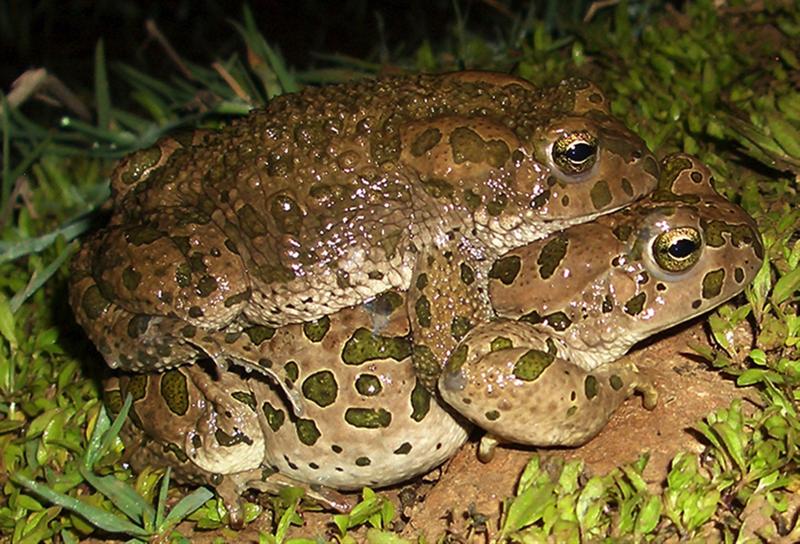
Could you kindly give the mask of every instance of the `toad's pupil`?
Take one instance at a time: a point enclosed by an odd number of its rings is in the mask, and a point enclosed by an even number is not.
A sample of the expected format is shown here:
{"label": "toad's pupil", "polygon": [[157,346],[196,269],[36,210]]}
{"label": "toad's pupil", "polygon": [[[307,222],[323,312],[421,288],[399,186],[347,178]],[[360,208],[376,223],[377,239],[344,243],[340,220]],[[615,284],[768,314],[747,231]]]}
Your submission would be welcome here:
{"label": "toad's pupil", "polygon": [[593,156],[595,151],[594,146],[584,142],[580,142],[572,145],[567,149],[566,155],[569,160],[574,163],[581,163],[587,160]]}
{"label": "toad's pupil", "polygon": [[669,247],[668,251],[671,256],[675,258],[685,258],[691,255],[697,246],[695,242],[689,239],[684,238],[676,241]]}

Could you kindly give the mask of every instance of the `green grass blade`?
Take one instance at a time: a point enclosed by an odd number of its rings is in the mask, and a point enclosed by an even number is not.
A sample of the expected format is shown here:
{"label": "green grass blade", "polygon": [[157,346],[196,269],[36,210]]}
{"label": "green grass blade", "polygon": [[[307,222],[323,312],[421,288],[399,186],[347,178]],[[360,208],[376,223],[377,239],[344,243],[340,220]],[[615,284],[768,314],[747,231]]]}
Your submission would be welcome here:
{"label": "green grass blade", "polygon": [[[262,78],[270,98],[281,93],[291,93],[299,91],[300,87],[294,77],[289,71],[284,61],[266,41],[257,27],[252,12],[249,7],[244,5],[244,26],[233,23],[247,44],[257,56],[263,59],[268,65],[271,74],[266,74],[262,71],[256,70]],[[272,74],[277,79],[280,89],[271,84]]]}
{"label": "green grass blade", "polygon": [[10,117],[10,109],[4,93],[0,92],[0,106],[2,109],[2,131],[3,135],[2,144],[2,193],[0,196],[0,206],[4,207],[8,201],[11,191],[12,179],[10,175],[10,152],[11,128],[9,119]]}
{"label": "green grass blade", "polygon": [[790,298],[800,287],[800,268],[796,268],[783,276],[776,282],[771,298],[775,304],[781,304]]}
{"label": "green grass blade", "polygon": [[141,527],[146,511],[150,515],[152,511],[152,506],[145,501],[128,483],[119,480],[113,476],[109,476],[99,477],[83,465],[79,465],[79,471],[86,481],[94,488],[106,497],[122,512],[135,523]]}
{"label": "green grass blade", "polygon": [[150,129],[154,125],[153,121],[140,116],[134,113],[116,108],[113,108],[111,114],[118,125],[122,128],[128,129],[129,131],[140,135]]}
{"label": "green grass blade", "polygon": [[136,136],[130,133],[122,131],[113,131],[108,129],[96,127],[90,124],[73,117],[64,117],[61,121],[62,126],[76,131],[89,138],[99,140],[106,143],[110,143],[116,146],[132,146],[136,141]]}
{"label": "green grass blade", "polygon": [[16,312],[29,297],[41,287],[47,281],[52,277],[61,266],[77,249],[77,243],[72,243],[64,248],[54,260],[47,266],[43,270],[34,272],[25,289],[15,294],[10,301],[11,312]]}
{"label": "green grass blade", "polygon": [[[0,334],[10,345],[12,349],[16,349],[18,345],[18,340],[16,334],[16,323],[8,301],[4,295],[0,292]],[[0,382],[8,390],[13,390],[9,378]],[[14,372],[13,367],[6,370],[12,378]]]}
{"label": "green grass blade", "polygon": [[107,532],[143,537],[149,536],[148,532],[125,519],[114,514],[75,498],[53,491],[46,486],[38,483],[18,473],[9,475],[11,480],[29,490],[40,497],[54,504],[67,509],[80,515],[93,525]]}
{"label": "green grass blade", "polygon": [[103,435],[103,439],[97,452],[97,460],[109,451],[113,443],[119,435],[121,429],[124,424],[132,404],[132,396],[128,394],[125,399],[120,411],[115,418],[107,432]]}
{"label": "green grass blade", "polygon": [[10,174],[10,179],[16,179],[29,169],[32,164],[40,158],[47,147],[52,142],[52,138],[49,137],[38,142],[33,149],[24,154],[19,164],[14,167]]}
{"label": "green grass blade", "polygon": [[84,458],[84,466],[89,469],[93,468],[95,463],[108,451],[116,438],[119,434],[120,430],[126,419],[132,403],[132,396],[127,394],[120,411],[109,426],[107,413],[104,409],[99,416],[97,423],[86,450],[86,454]]}
{"label": "green grass blade", "polygon": [[[9,108],[5,105],[3,111],[8,113],[8,123],[15,127],[14,135],[14,139],[29,140],[38,141],[47,138],[51,133],[51,131],[30,120],[18,109]],[[56,135],[60,138],[64,137],[63,133]],[[4,112],[4,121],[6,116]]]}
{"label": "green grass blade", "polygon": [[94,422],[94,427],[90,436],[83,459],[83,463],[85,467],[91,470],[94,466],[101,453],[101,446],[104,433],[110,428],[111,424],[110,420],[107,414],[106,410],[100,410]]}
{"label": "green grass blade", "polygon": [[199,487],[190,494],[182,498],[169,512],[163,522],[160,528],[162,532],[176,525],[193,512],[199,508],[209,500],[213,498],[214,494],[205,487]]}
{"label": "green grass blade", "polygon": [[94,67],[95,81],[95,96],[97,115],[97,128],[107,130],[111,128],[111,102],[103,41],[101,38],[97,43],[95,51],[95,63]]}
{"label": "green grass blade", "polygon": [[89,229],[91,222],[90,217],[83,217],[54,231],[39,237],[13,242],[0,241],[0,264],[19,258],[19,257],[42,251],[54,243],[59,236],[63,236],[66,241],[69,242]]}
{"label": "green grass blade", "polygon": [[159,492],[157,499],[157,504],[155,516],[155,527],[159,533],[164,519],[164,513],[167,500],[171,473],[171,467],[168,466],[161,480]]}
{"label": "green grass blade", "polygon": [[[282,515],[278,523],[275,535],[275,540],[276,544],[282,544],[285,539],[293,518],[295,517],[298,503],[297,501],[290,505]],[[346,534],[346,527],[339,527],[342,535]]]}
{"label": "green grass blade", "polygon": [[171,85],[160,80],[154,77],[149,76],[133,67],[127,64],[120,63],[113,66],[114,70],[126,81],[131,85],[137,89],[161,97],[171,97],[174,93],[174,89]]}

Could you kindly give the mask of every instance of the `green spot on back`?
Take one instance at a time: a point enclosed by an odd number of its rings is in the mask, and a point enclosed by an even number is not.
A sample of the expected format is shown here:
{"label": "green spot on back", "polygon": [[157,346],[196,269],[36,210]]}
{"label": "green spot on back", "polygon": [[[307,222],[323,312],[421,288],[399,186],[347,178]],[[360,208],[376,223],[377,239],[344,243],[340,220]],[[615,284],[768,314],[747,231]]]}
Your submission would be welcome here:
{"label": "green spot on back", "polygon": [[436,128],[428,128],[416,137],[412,143],[410,149],[411,153],[416,157],[421,156],[438,144],[441,139],[442,135],[440,130]]}
{"label": "green spot on back", "polygon": [[284,366],[284,370],[286,373],[286,377],[293,382],[296,381],[299,375],[299,369],[297,363],[293,361],[288,361]]}
{"label": "green spot on back", "polygon": [[542,279],[547,279],[551,277],[562,261],[566,254],[568,246],[568,238],[563,233],[555,236],[543,247],[537,260],[539,267],[539,274]]}
{"label": "green spot on back", "polygon": [[200,297],[207,297],[217,290],[218,286],[217,280],[213,277],[209,275],[205,275],[200,278],[196,287],[197,292]]}
{"label": "green spot on back", "polygon": [[543,317],[543,322],[557,331],[563,331],[567,329],[572,323],[572,322],[563,311],[558,311]]}
{"label": "green spot on back", "polygon": [[351,407],[345,411],[345,421],[354,427],[363,428],[373,428],[388,427],[391,422],[391,413],[382,408],[375,409]]}
{"label": "green spot on back", "polygon": [[543,319],[539,313],[535,310],[533,310],[527,314],[525,314],[518,319],[519,321],[526,322],[532,324],[537,324],[542,323]]}
{"label": "green spot on back", "polygon": [[453,160],[457,165],[467,161],[478,163],[485,162],[497,168],[501,167],[509,160],[511,153],[506,143],[501,140],[485,140],[475,131],[466,127],[458,127],[450,134],[449,141],[452,150]]}
{"label": "green spot on back", "polygon": [[673,185],[681,172],[692,167],[691,161],[684,157],[676,156],[664,161],[662,172],[658,179],[658,192],[667,192],[672,193]]}
{"label": "green spot on back", "polygon": [[[229,308],[248,301],[252,293],[252,292],[249,288],[244,291],[231,296],[225,299],[224,304],[225,308]],[[267,326],[263,328],[268,328]]]}
{"label": "green spot on back", "polygon": [[547,352],[541,350],[533,349],[529,350],[518,359],[514,366],[513,371],[515,377],[524,381],[534,381],[551,365],[555,358],[557,351],[553,340],[548,338],[546,341],[548,350]]}
{"label": "green spot on back", "polygon": [[441,372],[440,362],[429,347],[421,344],[413,346],[413,353],[412,364],[416,375],[423,385],[433,392],[437,380]]}
{"label": "green spot on back", "polygon": [[354,334],[347,341],[342,351],[342,360],[348,365],[358,365],[370,360],[390,358],[399,361],[411,356],[411,343],[406,337],[391,337],[374,334],[367,329],[362,327],[356,330]]}
{"label": "green spot on back", "polygon": [[309,419],[298,418],[295,422],[296,432],[299,440],[304,444],[310,446],[314,445],[321,435],[314,421]]}
{"label": "green spot on back", "polygon": [[632,197],[633,197],[634,191],[634,190],[630,182],[627,178],[623,177],[621,181],[621,185],[623,190],[627,196]]}
{"label": "green spot on back", "polygon": [[599,384],[595,376],[589,374],[585,379],[584,386],[584,390],[586,398],[590,400],[597,396],[599,389]]}
{"label": "green spot on back", "polygon": [[250,437],[238,430],[233,434],[229,434],[218,427],[214,433],[217,443],[225,447],[230,447],[240,443],[244,443],[249,445],[253,443],[252,439]]}
{"label": "green spot on back", "polygon": [[328,316],[322,316],[319,320],[303,323],[303,329],[304,335],[312,342],[316,343],[322,341],[330,328],[330,320]]}
{"label": "green spot on back", "polygon": [[180,370],[168,370],[161,376],[160,385],[160,393],[168,408],[175,414],[182,416],[187,412],[189,405],[187,382],[185,375]]}
{"label": "green spot on back", "polygon": [[259,345],[266,340],[271,339],[275,333],[275,328],[259,325],[255,326],[249,327],[243,331],[250,339],[254,344]]}
{"label": "green spot on back", "polygon": [[481,196],[476,193],[471,189],[465,189],[464,194],[464,201],[467,207],[471,212],[475,212],[481,204]]}
{"label": "green spot on back", "polygon": [[125,235],[126,241],[133,245],[137,246],[150,244],[161,238],[163,235],[160,231],[150,226],[139,226],[130,228],[125,231]]}
{"label": "green spot on back", "polygon": [[420,327],[428,328],[432,323],[430,302],[426,296],[421,296],[416,302],[414,307],[417,320]]}
{"label": "green spot on back", "polygon": [[361,395],[368,396],[373,396],[379,394],[382,390],[382,385],[380,380],[375,374],[362,374],[357,377],[355,384],[356,389]]}
{"label": "green spot on back", "polygon": [[496,217],[502,214],[503,211],[507,205],[508,199],[507,195],[501,193],[495,195],[487,204],[486,209],[488,214],[493,217]]}
{"label": "green spot on back", "polygon": [[132,267],[128,266],[123,271],[122,277],[123,285],[130,291],[134,291],[139,287],[141,280],[141,274]]}
{"label": "green spot on back", "polygon": [[431,398],[430,394],[418,381],[411,393],[410,400],[412,408],[411,419],[418,422],[422,421],[428,413],[430,409]]}
{"label": "green spot on back", "polygon": [[513,348],[513,342],[509,338],[505,337],[495,337],[490,343],[490,351],[493,352]]}
{"label": "green spot on back", "polygon": [[469,285],[473,283],[475,279],[474,270],[466,264],[461,262],[460,267],[460,276],[461,280],[464,284]]}
{"label": "green spot on back", "polygon": [[262,410],[267,420],[268,424],[273,431],[277,432],[283,424],[286,416],[283,410],[273,407],[270,403],[265,401],[262,405]]}
{"label": "green spot on back", "polygon": [[489,273],[489,278],[494,279],[498,279],[505,285],[511,285],[516,278],[521,268],[521,257],[514,255],[502,258],[495,261],[492,266]]}
{"label": "green spot on back", "polygon": [[143,374],[137,374],[130,377],[124,385],[123,389],[123,393],[131,395],[134,402],[145,397],[149,381],[148,375]]}
{"label": "green spot on back", "polygon": [[461,344],[451,353],[446,364],[446,371],[450,373],[454,373],[459,371],[465,362],[469,351],[468,345],[464,344]]}
{"label": "green spot on back", "polygon": [[303,381],[302,390],[304,396],[319,406],[324,407],[331,405],[336,399],[338,391],[337,383],[332,372],[328,370],[323,370],[312,374]]}
{"label": "green spot on back", "polygon": [[451,326],[451,336],[457,340],[461,340],[467,333],[472,327],[472,325],[469,319],[463,316],[456,316],[452,319]]}

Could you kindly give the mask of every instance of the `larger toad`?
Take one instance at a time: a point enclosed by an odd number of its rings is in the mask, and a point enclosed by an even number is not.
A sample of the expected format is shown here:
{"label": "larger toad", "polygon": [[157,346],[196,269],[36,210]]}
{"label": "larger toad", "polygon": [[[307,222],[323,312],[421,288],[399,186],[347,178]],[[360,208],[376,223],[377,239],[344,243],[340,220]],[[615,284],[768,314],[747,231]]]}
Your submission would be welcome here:
{"label": "larger toad", "polygon": [[[78,319],[111,367],[139,371],[173,368],[209,356],[222,367],[231,362],[260,369],[259,362],[228,353],[221,337],[253,325],[278,326],[317,319],[392,289],[403,290],[426,281],[427,291],[415,294],[410,301],[422,318],[414,323],[415,360],[429,387],[457,341],[450,335],[452,320],[467,317],[473,325],[492,315],[486,292],[488,270],[497,255],[561,229],[626,205],[655,189],[657,165],[642,140],[609,115],[607,101],[594,85],[571,79],[551,88],[536,88],[522,79],[494,73],[464,72],[381,79],[318,88],[276,98],[267,107],[216,132],[200,132],[185,140],[167,139],[124,160],[113,175],[113,212],[110,224],[86,241],[74,261],[70,298]],[[475,281],[452,283],[450,278],[466,275]]]}

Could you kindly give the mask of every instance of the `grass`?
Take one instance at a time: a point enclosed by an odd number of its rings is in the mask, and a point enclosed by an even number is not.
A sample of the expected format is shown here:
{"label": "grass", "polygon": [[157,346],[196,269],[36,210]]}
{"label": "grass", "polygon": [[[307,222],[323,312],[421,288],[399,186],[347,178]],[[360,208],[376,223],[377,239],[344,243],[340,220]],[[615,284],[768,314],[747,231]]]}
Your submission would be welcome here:
{"label": "grass", "polygon": [[[630,1],[602,10],[589,22],[553,15],[555,1],[542,13],[510,14],[491,40],[472,32],[462,16],[441,41],[425,40],[412,54],[365,59],[321,55],[318,68],[292,70],[263,36],[249,10],[232,26],[247,53],[197,64],[182,59],[173,78],[154,77],[131,65],[108,61],[102,41],[96,46],[92,97],[70,91],[53,73],[35,73],[36,89],[57,102],[58,125],[37,121],[32,95],[13,91],[2,98],[2,189],[0,205],[0,455],[0,535],[11,543],[76,542],[88,536],[187,541],[174,528],[181,521],[194,531],[225,527],[225,511],[206,489],[187,493],[169,485],[169,472],[153,470],[134,476],[120,465],[122,447],[98,397],[98,357],[66,316],[64,263],[75,249],[76,238],[102,220],[102,205],[108,195],[108,175],[113,160],[181,126],[212,126],[304,85],[376,75],[379,71],[440,71],[470,67],[512,70],[538,84],[579,73],[595,80],[613,97],[613,111],[661,153],[681,150],[699,155],[713,170],[720,190],[755,216],[765,241],[767,262],[738,305],[725,305],[708,318],[715,346],[692,346],[703,358],[742,386],[756,388],[761,402],[746,411],[740,401],[709,415],[694,428],[707,448],[702,456],[682,452],[674,458],[663,493],[653,494],[642,479],[646,456],[605,476],[586,478],[580,461],[545,470],[535,455],[520,479],[516,494],[506,500],[497,541],[519,542],[600,540],[651,541],[679,538],[686,541],[769,542],[800,540],[797,512],[800,377],[798,295],[800,284],[800,199],[797,193],[800,165],[800,8],[790,2],[715,7],[708,1],[692,2],[679,12],[656,3]],[[341,542],[399,542],[391,528],[398,517],[390,502],[365,489],[362,501],[350,515],[333,517],[331,539]],[[273,499],[275,526],[260,534],[260,542],[316,542],[288,537],[290,527],[301,523],[299,496],[290,494]],[[474,515],[466,539],[485,530],[485,521]],[[261,506],[249,504],[245,516],[249,522],[261,513]],[[753,342],[739,332],[751,324],[755,330]],[[120,85],[128,90],[122,99],[110,91]],[[377,48],[391,53],[392,43]]]}

